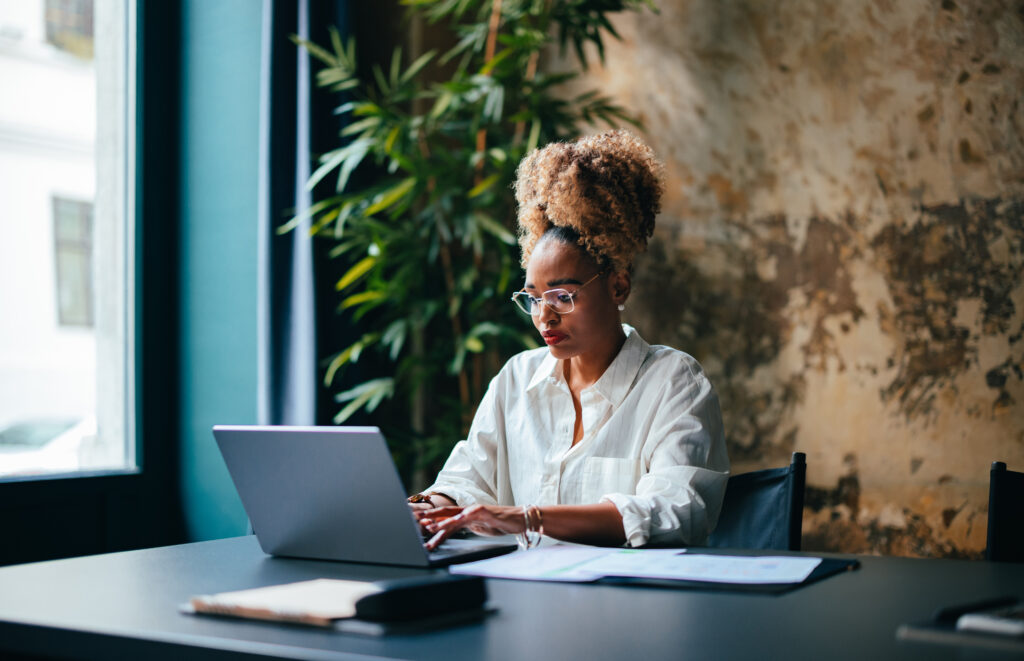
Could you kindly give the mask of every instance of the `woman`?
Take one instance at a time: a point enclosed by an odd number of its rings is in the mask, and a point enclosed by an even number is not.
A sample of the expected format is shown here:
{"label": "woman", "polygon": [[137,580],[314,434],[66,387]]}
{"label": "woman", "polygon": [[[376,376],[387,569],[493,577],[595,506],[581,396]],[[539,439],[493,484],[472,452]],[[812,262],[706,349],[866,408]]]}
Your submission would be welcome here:
{"label": "woman", "polygon": [[620,314],[630,294],[632,261],[652,234],[662,192],[661,167],[648,147],[628,132],[611,131],[569,143],[553,143],[528,155],[518,167],[516,185],[525,287],[512,298],[531,318],[547,347],[514,355],[493,380],[478,409],[467,439],[457,444],[432,487],[410,499],[421,524],[434,535],[427,545],[431,549],[460,527],[484,534],[516,534],[530,547],[543,535],[575,542],[640,546],[647,543],[701,545],[718,518],[729,468],[717,396],[696,360],[679,350],[647,344],[634,329],[621,323]]}

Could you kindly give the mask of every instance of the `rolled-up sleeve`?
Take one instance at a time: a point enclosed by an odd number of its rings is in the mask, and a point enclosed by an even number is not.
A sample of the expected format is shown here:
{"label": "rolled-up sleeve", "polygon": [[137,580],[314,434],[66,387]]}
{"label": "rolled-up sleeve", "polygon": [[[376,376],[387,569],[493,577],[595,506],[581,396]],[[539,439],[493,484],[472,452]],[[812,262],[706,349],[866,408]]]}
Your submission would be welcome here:
{"label": "rolled-up sleeve", "polygon": [[716,393],[703,373],[690,373],[685,384],[673,383],[668,387],[650,427],[642,458],[644,469],[633,494],[607,493],[600,500],[613,502],[622,515],[626,541],[633,547],[651,544],[702,545],[717,522],[729,473],[729,463],[726,451],[719,403]]}

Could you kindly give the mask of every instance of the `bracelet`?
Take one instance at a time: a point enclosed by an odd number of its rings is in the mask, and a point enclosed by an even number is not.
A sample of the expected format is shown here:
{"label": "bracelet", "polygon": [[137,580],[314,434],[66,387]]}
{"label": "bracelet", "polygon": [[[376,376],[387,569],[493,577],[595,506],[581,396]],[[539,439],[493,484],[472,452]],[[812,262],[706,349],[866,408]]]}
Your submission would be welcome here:
{"label": "bracelet", "polygon": [[536,546],[541,542],[544,533],[542,512],[539,507],[532,505],[523,505],[522,510],[524,521],[524,531],[516,535],[517,542],[521,550],[527,550]]}
{"label": "bracelet", "polygon": [[407,499],[407,502],[412,503],[427,503],[434,507],[434,504],[431,499],[431,496],[436,495],[442,496],[455,503],[455,499],[441,492],[432,491],[427,493],[418,493],[411,496]]}

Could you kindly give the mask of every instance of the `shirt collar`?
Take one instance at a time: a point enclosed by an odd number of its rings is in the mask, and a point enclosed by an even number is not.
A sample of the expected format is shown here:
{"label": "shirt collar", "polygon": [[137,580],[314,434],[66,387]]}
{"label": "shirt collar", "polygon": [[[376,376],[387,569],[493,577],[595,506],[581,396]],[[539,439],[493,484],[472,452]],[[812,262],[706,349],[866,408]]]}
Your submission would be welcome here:
{"label": "shirt collar", "polygon": [[[628,393],[649,350],[649,344],[643,340],[635,329],[627,324],[622,325],[627,338],[616,357],[595,384],[591,387],[605,399],[614,406],[618,406]],[[526,390],[531,390],[549,381],[564,381],[564,374],[561,368],[561,362],[548,352],[531,379]]]}
{"label": "shirt collar", "polygon": [[649,349],[649,344],[641,338],[638,332],[629,325],[623,324],[623,328],[626,334],[626,339],[618,354],[596,383],[592,387],[613,406],[618,406],[626,396],[631,388],[642,365],[647,356]]}
{"label": "shirt collar", "polygon": [[557,359],[556,360],[549,350],[531,379],[526,389],[528,391],[532,390],[549,381],[555,381],[564,378],[560,367],[562,362]]}

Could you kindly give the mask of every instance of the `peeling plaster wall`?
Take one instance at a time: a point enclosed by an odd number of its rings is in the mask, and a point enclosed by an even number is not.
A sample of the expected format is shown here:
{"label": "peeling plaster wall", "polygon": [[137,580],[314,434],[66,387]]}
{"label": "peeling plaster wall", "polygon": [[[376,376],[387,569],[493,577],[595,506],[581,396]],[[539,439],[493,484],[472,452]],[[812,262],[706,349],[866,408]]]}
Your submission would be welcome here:
{"label": "peeling plaster wall", "polygon": [[720,391],[735,473],[785,463],[794,449],[808,453],[808,489],[803,536],[805,549],[929,556],[980,557],[985,545],[989,465],[995,459],[1024,471],[1024,64],[1024,1],[977,0],[783,1],[659,0],[660,14],[621,15],[615,25],[625,41],[608,43],[606,65],[592,70],[581,87],[598,86],[642,118],[649,141],[667,164],[668,191],[650,255],[640,259],[626,318],[650,340],[683,348],[700,359]]}

